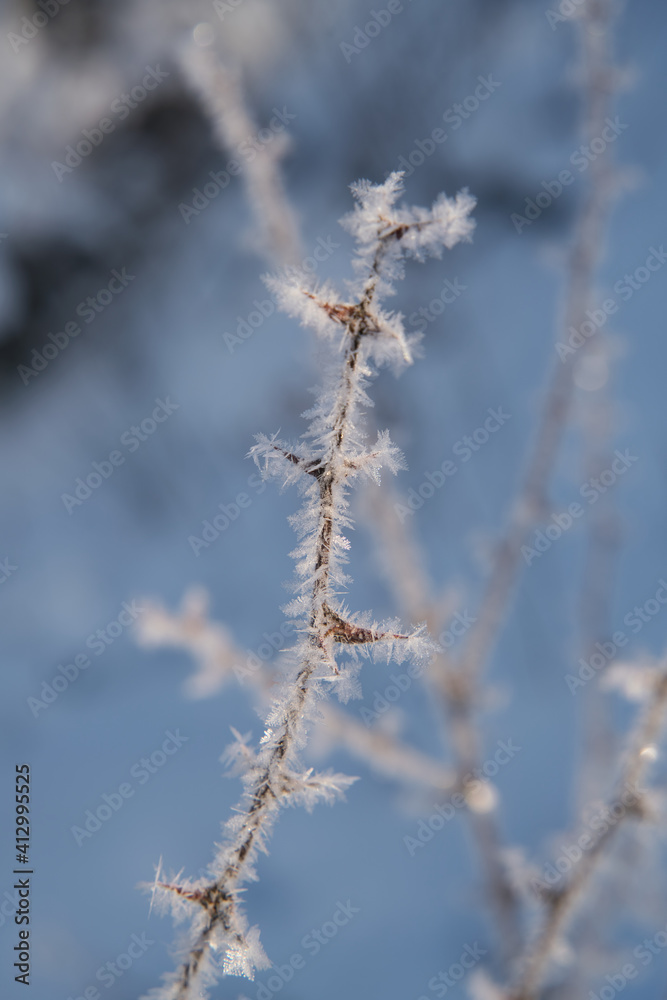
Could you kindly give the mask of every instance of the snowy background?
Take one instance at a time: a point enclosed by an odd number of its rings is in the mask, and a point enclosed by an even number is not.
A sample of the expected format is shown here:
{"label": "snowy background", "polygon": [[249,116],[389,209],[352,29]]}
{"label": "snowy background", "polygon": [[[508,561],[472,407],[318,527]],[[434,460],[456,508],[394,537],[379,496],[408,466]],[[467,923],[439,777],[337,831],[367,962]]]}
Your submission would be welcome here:
{"label": "snowy background", "polygon": [[[3,749],[0,897],[12,887],[11,801],[14,764],[29,761],[33,775],[33,1000],[76,1000],[94,983],[109,1000],[136,999],[171,968],[172,922],[152,914],[136,883],[151,879],[157,861],[194,875],[210,861],[213,843],[240,790],[218,762],[234,728],[262,734],[248,694],[233,684],[209,700],[186,700],[182,684],[193,665],[183,653],[140,650],[127,628],[97,657],[87,638],[117,619],[124,603],[152,597],[174,609],[193,583],[209,588],[213,616],[231,626],[239,643],[252,651],[281,626],[296,494],[253,489],[247,452],[258,430],[296,435],[316,376],[309,334],[276,312],[231,351],[229,336],[267,294],[260,278],[269,268],[249,236],[253,222],[240,176],[186,224],[179,210],[234,154],[220,149],[177,55],[189,40],[214,34],[219,51],[242,66],[246,103],[260,128],[284,107],[293,116],[283,171],[307,252],[329,237],[340,244],[321,271],[338,282],[349,276],[349,240],[336,222],[351,206],[348,184],[360,177],[381,181],[489,74],[500,86],[407,178],[407,199],[420,204],[467,186],[478,200],[474,241],[409,272],[396,302],[407,318],[438,295],[446,277],[466,288],[425,331],[426,358],[397,381],[385,372],[374,387],[376,425],[389,428],[409,461],[396,486],[403,497],[483,423],[489,408],[502,407],[512,418],[411,520],[438,590],[455,583],[473,615],[489,543],[505,521],[551,364],[563,289],[562,261],[585,175],[518,235],[509,218],[564,168],[579,145],[574,33],[569,23],[549,24],[543,0],[408,0],[369,46],[347,58],[341,48],[370,17],[368,3],[243,0],[220,18],[210,3],[145,0],[71,0],[24,44],[15,39],[40,6],[6,0],[1,11],[0,253],[1,556],[14,568],[0,587],[4,642],[0,737]],[[326,765],[361,777],[342,805],[284,812],[245,906],[278,966],[300,951],[307,962],[280,994],[292,999],[376,996],[396,1000],[435,996],[427,982],[477,941],[494,958],[465,825],[452,821],[412,858],[403,841],[434,803],[379,777],[359,761],[337,751]],[[488,749],[509,738],[523,749],[498,776],[503,831],[541,864],[558,850],[550,834],[574,823],[580,704],[564,682],[576,657],[585,532],[581,523],[524,573],[491,670],[497,698],[486,723]],[[606,385],[614,404],[613,445],[639,457],[613,490],[622,543],[611,587],[610,631],[654,594],[667,570],[667,432],[664,416],[664,275],[658,272],[613,316],[614,360]],[[600,301],[666,237],[667,162],[662,118],[667,10],[658,0],[634,0],[620,15],[616,35],[617,62],[628,71],[615,111],[627,126],[611,149],[628,182],[612,220],[600,281]],[[169,75],[122,120],[76,168],[58,176],[52,165],[157,65]],[[353,536],[351,605],[387,616],[395,610],[363,521]],[[612,971],[635,946],[667,925],[663,870],[656,860],[651,893],[636,879],[645,921],[620,913]],[[134,278],[75,336],[34,376],[20,375],[55,334],[77,319],[77,305],[108,286],[113,269]],[[441,753],[436,712],[416,684],[399,701],[405,739],[436,756]],[[578,434],[567,436],[552,493],[558,505],[576,500],[585,478]],[[244,490],[253,502],[218,540],[196,557],[187,538]],[[78,846],[70,829],[128,779],[136,791],[98,832]],[[88,651],[92,666],[36,717],[29,704],[67,663]],[[348,900],[360,911],[315,957],[300,942]],[[125,460],[82,504],[66,506],[63,495],[118,449]],[[141,786],[130,770],[178,728],[188,741]],[[108,988],[94,974],[144,932],[154,944]],[[7,906],[0,921],[2,996],[22,996],[10,970],[16,933]],[[624,651],[663,651],[667,612],[661,609]],[[638,998],[663,996],[667,952],[626,990]],[[178,408],[132,451],[127,437],[167,396]],[[357,716],[387,684],[386,668],[371,664],[362,675],[364,700],[347,706]],[[259,995],[257,982],[226,980],[213,996]],[[630,717],[619,701],[619,726]]]}

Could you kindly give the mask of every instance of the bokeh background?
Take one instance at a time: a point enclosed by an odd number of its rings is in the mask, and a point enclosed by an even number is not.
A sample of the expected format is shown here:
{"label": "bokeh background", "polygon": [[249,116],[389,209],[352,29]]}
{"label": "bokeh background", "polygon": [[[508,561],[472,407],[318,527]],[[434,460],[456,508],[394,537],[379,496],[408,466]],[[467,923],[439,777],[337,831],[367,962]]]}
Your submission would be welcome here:
{"label": "bokeh background", "polygon": [[[407,178],[407,199],[416,204],[467,186],[478,199],[475,241],[409,272],[396,302],[407,317],[438,295],[446,278],[466,288],[425,330],[425,359],[397,380],[385,372],[373,388],[375,424],[390,429],[410,465],[395,486],[404,497],[498,406],[512,417],[410,521],[437,589],[455,585],[471,615],[480,594],[489,545],[503,525],[536,420],[562,310],[565,255],[586,180],[586,173],[519,235],[509,218],[564,168],[580,143],[575,34],[568,20],[550,25],[544,0],[406,0],[384,30],[348,61],[341,49],[370,18],[369,3],[242,0],[236,6],[166,0],[71,0],[25,41],[25,21],[43,9],[28,0],[4,0],[0,16],[0,379],[1,555],[13,568],[0,588],[3,617],[1,896],[12,887],[11,801],[14,763],[29,761],[33,772],[33,1000],[76,1000],[91,983],[112,1000],[136,999],[172,967],[173,923],[152,913],[136,883],[151,879],[160,856],[167,869],[198,873],[240,791],[218,762],[233,727],[259,738],[262,726],[245,691],[232,684],[208,700],[187,700],[182,683],[193,666],[183,653],[140,649],[127,628],[57,700],[35,716],[28,701],[130,602],[152,597],[174,609],[193,583],[209,589],[213,616],[231,626],[239,644],[253,651],[280,625],[294,535],[286,520],[298,498],[268,485],[217,540],[196,557],[187,538],[247,487],[254,468],[245,456],[257,431],[297,435],[316,375],[310,334],[276,312],[232,351],[226,338],[266,295],[260,276],[268,271],[241,176],[186,223],[180,209],[235,153],[221,147],[180,55],[203,41],[240,74],[247,108],[260,129],[282,108],[294,115],[281,168],[306,252],[328,237],[341,244],[321,270],[338,283],[349,277],[349,241],[336,222],[352,205],[348,185],[360,176],[382,181],[489,73],[500,86]],[[281,991],[284,998],[381,996],[393,1000],[435,996],[427,982],[477,940],[494,958],[476,865],[461,821],[452,822],[413,858],[402,841],[433,801],[397,785],[341,751],[327,757],[327,765],[360,776],[343,805],[284,813],[245,904],[271,958],[280,965],[348,899],[361,912]],[[577,655],[586,531],[582,522],[524,573],[492,665],[487,742],[511,738],[524,749],[498,776],[503,830],[537,862],[548,861],[577,812],[572,782],[580,767],[580,703],[564,682]],[[610,627],[653,595],[667,570],[664,275],[658,271],[609,322],[611,363],[578,388],[577,409],[597,392],[608,394],[610,440],[639,458],[612,491],[621,539],[609,588]],[[667,9],[656,0],[635,0],[619,12],[614,44],[622,76],[614,110],[628,126],[610,149],[623,178],[599,276],[600,299],[665,239],[667,172],[663,110]],[[71,830],[177,727],[189,739],[94,836],[77,846]],[[168,74],[75,168],[58,178],[52,164],[155,66]],[[351,605],[385,615],[396,610],[363,519],[353,536]],[[76,316],[79,303],[107,287],[113,268],[134,278],[38,373],[25,379],[20,372]],[[441,754],[436,710],[415,684],[396,710],[404,737],[426,752]],[[558,505],[574,501],[585,478],[577,426],[566,437],[551,496]],[[658,853],[650,885],[631,877],[651,935],[665,926],[664,870]],[[126,460],[82,503],[68,510],[62,497],[119,447]],[[107,989],[94,974],[145,931],[154,945]],[[167,397],[179,408],[132,452],[120,439]],[[617,909],[613,944],[630,952],[648,934],[630,906]],[[7,916],[0,927],[3,997],[23,995],[10,970],[16,928]],[[667,955],[659,955],[627,994],[653,999],[664,992]],[[661,609],[625,651],[662,653],[667,616]],[[356,717],[387,684],[386,667],[371,664],[362,672],[363,700],[347,706]],[[213,997],[257,996],[258,982],[224,981]],[[631,717],[620,702],[614,710],[621,729]]]}

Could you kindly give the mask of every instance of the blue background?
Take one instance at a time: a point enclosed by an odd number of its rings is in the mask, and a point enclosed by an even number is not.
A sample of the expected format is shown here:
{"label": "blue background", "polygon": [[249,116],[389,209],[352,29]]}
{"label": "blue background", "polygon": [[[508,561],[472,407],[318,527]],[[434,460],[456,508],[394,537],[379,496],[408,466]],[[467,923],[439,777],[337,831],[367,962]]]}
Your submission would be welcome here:
{"label": "blue background", "polygon": [[[466,185],[478,199],[474,241],[420,267],[411,265],[396,302],[407,317],[438,295],[446,277],[467,289],[425,332],[425,358],[397,380],[384,372],[373,388],[376,426],[389,427],[410,465],[395,484],[404,496],[497,406],[512,414],[505,426],[410,520],[437,590],[456,584],[473,615],[484,580],[484,554],[506,520],[552,363],[564,288],[563,265],[586,174],[518,235],[509,218],[565,167],[579,144],[575,35],[571,23],[548,24],[545,3],[412,0],[366,48],[346,61],[341,48],[369,18],[369,4],[246,0],[221,20],[209,3],[73,2],[17,52],[7,38],[38,7],[7,1],[2,10],[0,252],[2,556],[18,568],[0,588],[3,623],[1,894],[11,888],[13,763],[29,761],[33,771],[33,1000],[75,999],[138,933],[155,943],[102,997],[136,999],[171,968],[172,922],[148,912],[148,899],[136,889],[162,857],[167,870],[195,874],[210,861],[214,842],[240,791],[218,762],[233,727],[258,739],[263,728],[245,691],[232,684],[209,700],[186,700],[182,681],[194,667],[183,653],[140,650],[126,630],[57,701],[34,718],[27,701],[130,601],[154,597],[174,609],[192,583],[210,589],[213,617],[231,625],[238,643],[252,650],[280,626],[294,537],[287,520],[299,499],[270,485],[211,547],[195,558],[187,537],[245,488],[254,468],[245,457],[257,431],[298,434],[316,375],[310,334],[276,312],[232,354],[223,339],[266,293],[260,277],[269,268],[246,238],[253,223],[240,177],[186,226],[178,210],[233,154],[219,149],[177,62],[176,51],[200,21],[213,26],[222,55],[242,65],[248,106],[260,127],[283,105],[295,114],[283,173],[307,251],[329,235],[342,245],[321,270],[339,285],[349,274],[349,240],[336,222],[351,206],[348,184],[361,176],[380,181],[489,73],[501,86],[405,181],[408,202],[420,204]],[[433,808],[433,798],[377,776],[363,763],[338,750],[324,764],[360,777],[342,805],[284,812],[245,904],[270,957],[280,965],[348,899],[361,911],[279,993],[283,998],[380,996],[393,1000],[435,996],[427,982],[478,941],[494,974],[493,937],[483,909],[479,869],[460,816],[411,858],[402,841]],[[484,716],[486,748],[510,737],[523,750],[497,777],[503,833],[539,866],[555,857],[577,821],[576,779],[581,770],[581,704],[563,680],[576,661],[586,537],[584,520],[523,574],[491,666],[489,711]],[[654,595],[667,566],[664,388],[664,276],[659,272],[612,316],[611,441],[639,458],[612,492],[622,535],[610,592],[609,630],[622,628],[625,614]],[[599,302],[665,238],[664,4],[637,0],[619,13],[614,44],[624,80],[613,109],[628,126],[610,149],[626,183],[611,220],[598,281]],[[627,848],[615,862],[615,882],[588,923],[610,946],[608,958],[587,954],[590,978],[573,997],[599,989],[641,941],[667,925],[659,828],[645,834],[644,862]],[[50,164],[156,62],[171,75],[82,165],[58,182]],[[189,740],[95,835],[78,847],[70,831],[177,727]],[[135,280],[27,386],[16,369],[123,266]],[[180,407],[85,503],[68,513],[61,498],[167,395]],[[353,535],[351,606],[387,616],[396,611],[363,520]],[[399,702],[404,739],[441,756],[437,710],[415,684]],[[585,475],[577,425],[566,436],[550,494],[557,507],[576,500]],[[625,654],[662,653],[665,610],[634,636]],[[363,699],[346,707],[356,717],[388,683],[386,666],[370,663],[362,672]],[[638,998],[659,996],[667,966],[661,953],[627,992]],[[15,932],[8,919],[0,927],[3,996],[23,996],[10,974]],[[258,984],[226,979],[213,997],[257,996]],[[621,733],[633,714],[612,695],[613,717]]]}

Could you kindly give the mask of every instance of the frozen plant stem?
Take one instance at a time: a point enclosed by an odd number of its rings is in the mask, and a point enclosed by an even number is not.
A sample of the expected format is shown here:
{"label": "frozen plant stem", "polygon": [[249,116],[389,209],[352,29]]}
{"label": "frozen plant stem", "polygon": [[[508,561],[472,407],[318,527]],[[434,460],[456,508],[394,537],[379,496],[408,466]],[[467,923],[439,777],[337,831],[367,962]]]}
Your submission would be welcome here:
{"label": "frozen plant stem", "polygon": [[[494,552],[491,570],[473,623],[458,657],[441,654],[433,659],[428,675],[439,696],[447,722],[446,733],[453,750],[459,781],[481,764],[483,747],[478,718],[483,670],[492,655],[505,622],[522,564],[521,551],[532,529],[548,514],[548,489],[564,432],[571,415],[575,376],[578,366],[592,353],[589,342],[555,362],[523,479],[504,534]],[[591,305],[595,275],[604,245],[603,237],[616,181],[607,155],[594,158],[589,167],[589,189],[579,212],[575,234],[567,263],[568,282],[562,329],[580,328]],[[610,53],[610,27],[614,14],[614,0],[587,0],[578,23],[582,57],[582,86],[584,101],[584,132],[589,143],[604,131],[617,75]],[[520,899],[507,874],[502,857],[502,841],[494,808],[479,812],[466,811],[483,867],[487,894],[507,965],[521,954]],[[427,604],[425,597],[419,598],[401,576],[402,598]],[[398,556],[397,563],[406,562],[405,551]],[[415,559],[407,559],[406,568],[414,567]],[[416,582],[416,594],[425,589]]]}
{"label": "frozen plant stem", "polygon": [[[176,647],[188,653],[198,666],[195,674],[186,680],[185,690],[191,698],[201,698],[215,694],[235,673],[244,685],[248,685],[267,702],[272,698],[275,678],[269,665],[264,669],[250,668],[242,666],[251,654],[236,646],[228,629],[222,624],[208,620],[206,616],[208,606],[203,591],[192,591],[185,596],[181,613],[171,613],[159,606],[148,607],[136,625],[140,645]],[[329,701],[320,705],[319,750],[332,743],[342,746],[350,753],[366,761],[376,771],[393,780],[411,783],[442,793],[456,791],[454,774],[444,763],[402,742],[395,736],[378,728],[370,729],[347,712],[334,706]],[[426,616],[406,616],[417,621]]]}
{"label": "frozen plant stem", "polygon": [[[249,204],[256,221],[257,233],[254,241],[271,263],[296,264],[303,256],[297,223],[287,198],[280,170],[280,161],[290,145],[287,131],[277,133],[269,145],[253,149],[253,156],[244,162],[243,177]],[[187,75],[212,121],[214,137],[223,153],[240,149],[259,131],[247,108],[243,96],[239,72],[224,65],[211,50],[203,50],[191,45],[182,53],[181,62]]]}
{"label": "frozen plant stem", "polygon": [[[617,785],[617,791],[607,805],[611,812],[618,804],[623,808],[620,817],[599,834],[575,867],[566,886],[559,890],[551,891],[546,899],[547,910],[541,930],[523,958],[517,984],[508,995],[507,1000],[536,1000],[540,996],[545,975],[561,934],[573,916],[596,869],[627,820],[633,818],[640,820],[645,818],[647,810],[639,783],[644,776],[653,757],[651,749],[660,742],[667,714],[667,673],[663,672],[655,675],[647,706],[632,736]],[[621,796],[628,787],[634,791],[636,799],[631,807],[625,807]]]}
{"label": "frozen plant stem", "polygon": [[[522,565],[521,552],[530,532],[549,510],[547,497],[550,479],[571,411],[575,372],[590,351],[585,344],[578,352],[569,354],[555,363],[524,477],[504,535],[495,550],[491,571],[477,614],[456,664],[443,672],[441,685],[452,741],[463,770],[479,752],[479,737],[475,719],[480,678],[498,640]],[[580,328],[591,302],[595,274],[602,253],[604,229],[612,199],[614,175],[606,157],[597,157],[590,167],[588,192],[582,206],[568,261],[568,281],[563,329]],[[584,130],[589,143],[603,131],[616,76],[610,53],[610,26],[613,16],[613,0],[588,0],[580,21],[580,40],[583,51]],[[477,823],[476,836],[482,853],[494,907],[505,932],[508,956],[518,951],[518,900],[499,863],[499,834],[492,815],[486,813]]]}
{"label": "frozen plant stem", "polygon": [[[468,808],[461,813],[470,826],[482,871],[485,895],[494,931],[501,948],[501,956],[507,967],[521,950],[520,901],[508,875],[502,856],[504,845],[499,826],[494,790],[489,784],[487,801],[472,797],[467,786],[470,776],[481,769],[484,762],[483,741],[478,712],[483,692],[472,687],[480,678],[471,679],[471,686],[465,686],[450,654],[445,650],[432,657],[426,678],[442,710],[443,720],[442,733],[445,743],[451,746],[454,758],[454,788],[468,798]],[[380,560],[401,612],[413,618],[425,620],[431,634],[437,635],[446,627],[448,618],[455,609],[447,596],[431,599],[433,584],[426,577],[415,538],[410,532],[406,520],[399,523],[386,491],[375,499],[373,522]]]}
{"label": "frozen plant stem", "polygon": [[175,1000],[191,1000],[217,979],[220,969],[214,953],[223,953],[222,973],[254,977],[254,970],[268,965],[255,927],[249,930],[238,900],[241,884],[256,877],[252,865],[258,850],[266,851],[266,839],[282,803],[301,803],[310,809],[319,798],[330,802],[355,779],[301,770],[297,754],[304,745],[310,723],[317,718],[316,701],[333,686],[344,686],[353,667],[339,668],[335,646],[342,643],[351,654],[381,651],[385,659],[424,658],[433,648],[421,626],[405,635],[393,621],[380,626],[367,616],[350,615],[338,598],[348,581],[342,569],[348,544],[342,532],[349,527],[347,492],[349,484],[364,473],[377,481],[382,466],[397,472],[403,460],[385,432],[369,450],[361,426],[364,406],[371,405],[365,388],[380,366],[391,363],[397,370],[411,362],[415,338],[405,333],[400,315],[382,309],[381,300],[394,292],[392,281],[403,277],[403,257],[422,260],[471,237],[473,198],[464,191],[451,201],[441,194],[430,209],[395,207],[403,188],[401,173],[393,173],[381,186],[362,181],[352,187],[357,205],[341,223],[357,241],[354,266],[359,278],[350,284],[351,301],[342,301],[331,288],[305,284],[301,274],[289,268],[267,282],[282,309],[311,326],[327,343],[331,360],[315,406],[306,414],[312,422],[295,447],[261,435],[251,453],[267,475],[274,474],[299,486],[306,498],[302,512],[292,520],[297,533],[295,598],[285,611],[297,624],[301,636],[291,653],[291,666],[267,716],[265,733],[255,753],[240,738],[231,753],[243,771],[244,798],[226,825],[224,841],[210,870],[210,880],[178,884],[162,882],[157,874],[155,889],[179,910],[188,907],[193,924],[180,967],[153,996]]}
{"label": "frozen plant stem", "polygon": [[[587,551],[581,587],[580,636],[581,658],[587,662],[597,651],[596,642],[602,642],[612,633],[611,612],[617,558],[621,534],[620,518],[615,508],[613,493],[609,490],[587,515]],[[607,701],[598,685],[588,685],[583,693],[582,750],[579,783],[579,798],[582,803],[590,801],[607,777],[608,761],[617,757],[617,747]],[[582,419],[585,449],[585,466],[582,481],[598,477],[610,466],[614,458],[611,440],[613,424],[613,406],[605,387],[601,387],[584,401]],[[600,330],[597,335],[600,341],[596,355],[607,369],[611,352],[609,341]]]}
{"label": "frozen plant stem", "polygon": [[[524,479],[505,534],[496,549],[491,573],[482,598],[475,625],[471,628],[458,665],[462,675],[468,677],[482,671],[493,650],[504,622],[521,566],[521,550],[531,531],[548,512],[547,492],[562,437],[570,414],[575,372],[588,353],[585,345],[555,362],[537,432],[528,460]],[[595,275],[604,245],[603,235],[614,190],[614,177],[607,153],[590,163],[588,193],[582,206],[568,262],[568,281],[563,331],[573,327],[578,330],[586,319],[586,309],[590,307]],[[610,107],[610,97],[616,81],[616,72],[610,57],[610,25],[613,15],[613,0],[588,0],[579,23],[583,57],[586,138],[589,143],[602,134]]]}

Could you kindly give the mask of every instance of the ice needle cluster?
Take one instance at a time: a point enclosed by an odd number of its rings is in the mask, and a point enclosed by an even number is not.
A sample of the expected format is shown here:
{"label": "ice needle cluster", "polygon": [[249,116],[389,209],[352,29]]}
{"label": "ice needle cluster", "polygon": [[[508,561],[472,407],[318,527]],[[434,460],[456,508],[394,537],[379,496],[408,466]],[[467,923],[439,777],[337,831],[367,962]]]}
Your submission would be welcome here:
{"label": "ice needle cluster", "polygon": [[384,432],[369,446],[362,426],[369,382],[383,364],[399,369],[412,362],[415,338],[404,331],[401,314],[388,310],[382,303],[394,293],[394,281],[403,277],[405,258],[425,259],[470,238],[474,224],[470,217],[475,200],[465,191],[452,200],[441,194],[430,209],[397,207],[403,188],[402,173],[392,173],[382,185],[361,181],[351,188],[357,204],[341,223],[355,239],[354,278],[344,299],[332,287],[305,284],[302,273],[288,269],[267,281],[280,306],[328,342],[330,360],[314,406],[305,416],[310,425],[297,443],[282,442],[275,436],[259,436],[251,453],[266,475],[297,484],[305,497],[302,509],[292,520],[297,534],[295,595],[285,612],[297,623],[298,641],[288,655],[284,678],[267,714],[265,732],[255,751],[240,736],[232,754],[244,784],[243,798],[224,828],[224,838],[206,879],[195,882],[165,882],[157,872],[154,894],[171,902],[177,917],[191,918],[191,929],[181,948],[181,965],[152,996],[164,1000],[184,1000],[202,996],[221,974],[254,976],[255,969],[268,966],[257,928],[249,928],[238,899],[244,883],[256,877],[253,866],[259,851],[266,851],[267,837],[281,806],[291,802],[311,808],[318,801],[332,802],[355,780],[342,775],[305,770],[298,759],[322,696],[345,679],[336,657],[342,644],[347,655],[377,653],[388,659],[425,658],[433,648],[423,625],[404,633],[395,622],[377,623],[368,615],[350,613],[340,599],[348,581],[344,570],[349,544],[345,534],[350,526],[348,487],[362,475],[377,480],[383,467],[395,472],[402,466],[402,456]]}

